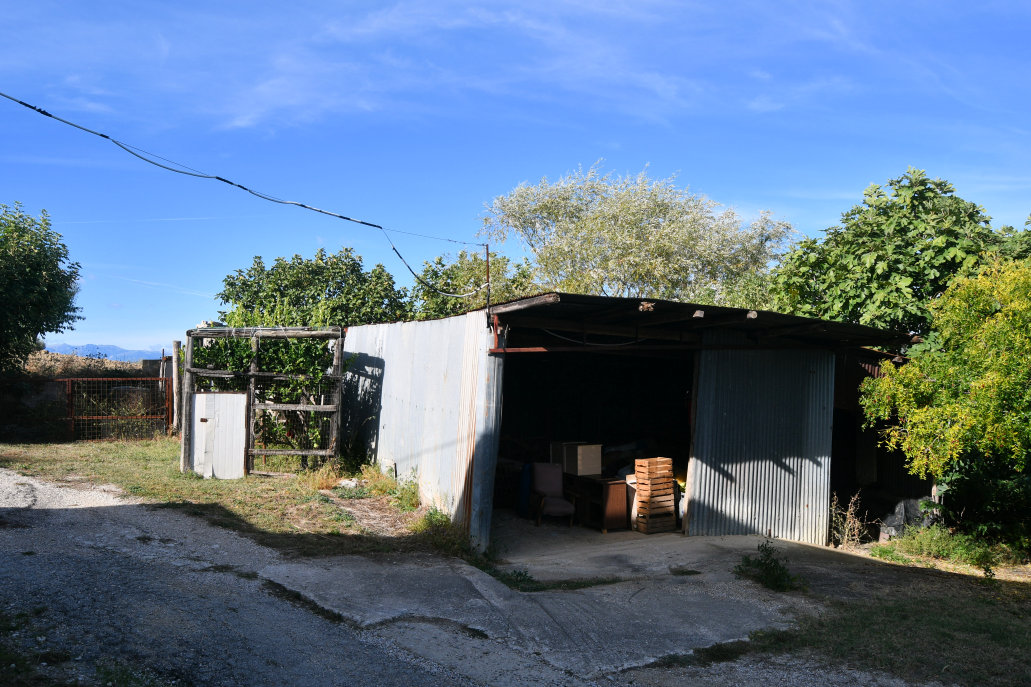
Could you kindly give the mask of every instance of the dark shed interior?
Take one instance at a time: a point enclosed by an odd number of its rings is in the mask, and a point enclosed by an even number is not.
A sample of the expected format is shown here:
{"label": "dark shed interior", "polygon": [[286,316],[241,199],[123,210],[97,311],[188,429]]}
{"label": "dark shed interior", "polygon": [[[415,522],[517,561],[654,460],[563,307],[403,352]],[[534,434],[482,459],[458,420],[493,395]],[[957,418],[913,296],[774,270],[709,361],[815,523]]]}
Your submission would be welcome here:
{"label": "dark shed interior", "polygon": [[[864,488],[884,485],[885,489],[920,489],[899,476],[897,458],[878,452],[875,433],[863,429],[856,387],[884,356],[856,353],[862,346],[890,343],[896,336],[873,328],[765,312],[646,299],[624,299],[552,293],[493,306],[490,312],[497,342],[490,353],[505,356],[502,393],[502,417],[494,507],[525,507],[528,464],[551,460],[553,442],[582,442],[602,445],[602,477],[618,477],[637,458],[664,456],[673,459],[676,480],[684,479],[691,450],[694,383],[699,352],[708,348],[819,348],[837,351],[832,470],[833,489],[845,494]],[[738,343],[714,345],[713,339]],[[706,336],[715,331],[725,338]]]}
{"label": "dark shed interior", "polygon": [[548,461],[552,441],[577,441],[604,445],[603,474],[613,474],[636,456],[663,455],[672,457],[685,468],[690,448],[690,406],[694,356],[689,351],[679,356],[663,356],[582,352],[567,352],[509,355],[505,362],[500,453],[502,457],[525,462]]}

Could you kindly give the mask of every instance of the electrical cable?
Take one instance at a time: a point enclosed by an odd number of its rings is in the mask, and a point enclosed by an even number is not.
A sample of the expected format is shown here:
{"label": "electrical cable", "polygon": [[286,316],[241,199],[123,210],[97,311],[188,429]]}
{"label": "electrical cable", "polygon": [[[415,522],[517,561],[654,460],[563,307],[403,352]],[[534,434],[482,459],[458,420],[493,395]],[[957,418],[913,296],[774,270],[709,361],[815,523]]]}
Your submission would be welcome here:
{"label": "electrical cable", "polygon": [[400,253],[385,231],[384,235],[391,247],[393,251],[417,281],[424,286],[442,295],[461,298],[469,297],[477,293],[489,285],[489,281],[472,291],[465,294],[455,294],[446,292],[431,285],[419,276]]}
{"label": "electrical cable", "polygon": [[[400,253],[389,236],[388,232],[404,234],[465,245],[485,246],[485,244],[469,242],[394,229],[387,229],[381,225],[318,208],[304,203],[282,199],[256,191],[238,183],[220,176],[207,174],[183,164],[168,159],[115,139],[108,135],[88,128],[57,116],[43,109],[13,97],[0,91],[1,96],[47,117],[109,141],[124,151],[143,161],[168,171],[198,178],[216,180],[237,188],[264,200],[279,204],[296,206],[314,212],[380,230],[390,245],[393,251],[417,281],[424,286],[442,295],[460,298],[472,296],[488,286],[489,282],[466,294],[454,294],[438,289],[427,282],[419,276]],[[151,158],[156,158],[170,164],[163,164]]]}

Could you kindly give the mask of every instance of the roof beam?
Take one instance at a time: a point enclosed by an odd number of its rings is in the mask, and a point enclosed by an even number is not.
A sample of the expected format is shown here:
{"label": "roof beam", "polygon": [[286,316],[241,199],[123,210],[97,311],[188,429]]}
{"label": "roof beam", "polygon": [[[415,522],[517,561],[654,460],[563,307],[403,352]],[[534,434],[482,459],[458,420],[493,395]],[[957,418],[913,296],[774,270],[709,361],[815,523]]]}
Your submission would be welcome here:
{"label": "roof beam", "polygon": [[691,332],[685,331],[614,325],[590,322],[513,315],[502,319],[504,323],[514,327],[544,329],[581,334],[588,334],[614,336],[636,339],[649,339],[682,342],[690,342],[698,339]]}

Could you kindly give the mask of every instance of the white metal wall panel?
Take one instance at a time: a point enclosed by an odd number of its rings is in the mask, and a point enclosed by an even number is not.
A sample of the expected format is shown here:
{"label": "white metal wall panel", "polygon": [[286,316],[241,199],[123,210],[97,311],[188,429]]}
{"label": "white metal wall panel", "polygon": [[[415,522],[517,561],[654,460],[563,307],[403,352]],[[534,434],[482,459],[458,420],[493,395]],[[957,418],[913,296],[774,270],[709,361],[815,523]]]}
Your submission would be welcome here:
{"label": "white metal wall panel", "polygon": [[[355,355],[346,373],[345,387],[352,402],[360,393],[365,393],[365,419],[376,424],[374,435],[369,437],[372,454],[384,469],[395,468],[399,478],[415,476],[419,483],[421,499],[450,514],[458,522],[468,523],[474,543],[482,539],[484,544],[489,533],[492,487],[496,457],[501,361],[486,354],[493,340],[482,310],[461,316],[431,321],[349,327],[344,340],[344,351]],[[364,421],[352,416],[351,423]],[[485,485],[475,483],[490,478]]]}
{"label": "white metal wall panel", "polygon": [[243,477],[246,458],[246,394],[228,393],[194,393],[192,397],[193,409],[192,416],[192,463],[196,472],[207,478],[238,479]]}
{"label": "white metal wall panel", "polygon": [[688,533],[694,535],[769,534],[774,537],[825,545],[828,531],[834,376],[834,354],[828,351],[802,350],[704,350],[699,357],[696,421],[693,450],[688,473]]}

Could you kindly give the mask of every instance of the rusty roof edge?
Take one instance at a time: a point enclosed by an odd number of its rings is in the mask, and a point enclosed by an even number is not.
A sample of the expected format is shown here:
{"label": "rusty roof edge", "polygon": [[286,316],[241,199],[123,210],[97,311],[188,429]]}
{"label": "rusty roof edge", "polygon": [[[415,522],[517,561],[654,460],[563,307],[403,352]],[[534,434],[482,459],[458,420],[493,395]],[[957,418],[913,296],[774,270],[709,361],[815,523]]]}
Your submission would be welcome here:
{"label": "rusty roof edge", "polygon": [[[490,310],[492,314],[512,313],[560,303],[587,305],[598,305],[624,303],[628,305],[645,303],[654,304],[656,310],[669,308],[705,310],[723,314],[739,314],[744,318],[761,321],[770,314],[781,321],[781,326],[789,325],[794,326],[803,324],[818,325],[828,328],[827,334],[842,336],[852,334],[849,338],[862,337],[862,342],[857,341],[854,345],[864,345],[909,342],[909,334],[864,325],[763,310],[702,304],[643,297],[618,297],[550,292],[544,294],[517,299],[491,306]],[[749,313],[757,313],[752,318],[748,318]]]}

